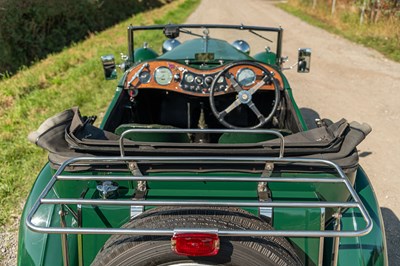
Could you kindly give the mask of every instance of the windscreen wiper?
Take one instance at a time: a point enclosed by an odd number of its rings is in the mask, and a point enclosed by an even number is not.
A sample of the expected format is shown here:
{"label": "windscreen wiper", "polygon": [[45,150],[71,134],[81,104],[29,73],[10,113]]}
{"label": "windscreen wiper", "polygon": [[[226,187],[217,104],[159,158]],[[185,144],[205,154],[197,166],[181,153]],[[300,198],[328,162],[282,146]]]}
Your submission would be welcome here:
{"label": "windscreen wiper", "polygon": [[254,31],[250,29],[249,31],[248,29],[249,32],[259,37],[272,43],[273,43],[273,41],[269,39]]}

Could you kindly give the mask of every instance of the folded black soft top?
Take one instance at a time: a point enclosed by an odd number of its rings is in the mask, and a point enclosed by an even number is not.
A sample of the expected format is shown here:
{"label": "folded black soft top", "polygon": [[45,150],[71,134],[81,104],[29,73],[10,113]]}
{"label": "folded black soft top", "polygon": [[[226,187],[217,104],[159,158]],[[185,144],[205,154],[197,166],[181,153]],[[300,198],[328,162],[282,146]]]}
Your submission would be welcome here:
{"label": "folded black soft top", "polygon": [[[120,156],[119,140],[120,136],[96,127],[88,123],[89,119],[81,116],[78,108],[74,107],[47,119],[37,130],[29,134],[28,140],[49,152],[49,160],[53,168],[57,168],[66,160],[73,157],[86,156]],[[325,126],[285,136],[285,157],[291,157],[314,158],[332,160],[344,168],[355,168],[358,163],[358,156],[355,148],[371,131],[370,125],[355,122],[349,123],[343,119],[329,126]],[[269,141],[247,144],[216,144],[141,142],[129,140],[124,141],[125,156],[148,156],[157,155],[174,156],[178,155],[187,156],[202,155],[219,156],[279,156],[279,140],[275,139]]]}

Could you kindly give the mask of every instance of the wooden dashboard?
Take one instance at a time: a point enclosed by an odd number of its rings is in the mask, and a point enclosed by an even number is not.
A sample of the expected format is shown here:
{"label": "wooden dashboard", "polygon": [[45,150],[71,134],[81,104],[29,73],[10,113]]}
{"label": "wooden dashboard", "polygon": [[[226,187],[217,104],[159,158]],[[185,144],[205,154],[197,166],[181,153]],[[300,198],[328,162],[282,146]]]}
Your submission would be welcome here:
{"label": "wooden dashboard", "polygon": [[[219,73],[228,66],[222,65],[216,68],[210,69],[198,69],[190,67],[186,65],[171,61],[158,61],[144,62],[131,69],[127,76],[124,86],[126,90],[155,89],[176,92],[195,96],[208,97],[210,92],[211,85]],[[245,63],[232,67],[229,71],[244,90],[249,89],[259,82],[260,82],[264,75],[262,70],[252,65],[247,65]],[[222,95],[234,91],[231,85],[231,81],[222,76],[216,81],[214,95]],[[266,69],[273,73],[281,88],[283,88],[282,78],[277,71],[267,65],[260,64]],[[265,84],[258,90],[274,90],[273,84]]]}

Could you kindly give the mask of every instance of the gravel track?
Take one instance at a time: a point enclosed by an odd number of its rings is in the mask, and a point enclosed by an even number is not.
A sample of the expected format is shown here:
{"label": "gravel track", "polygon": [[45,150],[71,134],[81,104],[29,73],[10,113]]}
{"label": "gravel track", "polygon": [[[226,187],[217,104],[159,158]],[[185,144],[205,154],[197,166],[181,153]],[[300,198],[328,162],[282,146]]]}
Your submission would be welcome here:
{"label": "gravel track", "polygon": [[17,263],[18,236],[18,229],[20,217],[12,217],[11,222],[7,227],[0,227],[0,266],[16,265]]}
{"label": "gravel track", "polygon": [[[322,118],[329,118],[336,121],[344,117],[350,121],[366,122],[372,126],[373,131],[358,148],[361,156],[361,164],[368,174],[376,193],[383,215],[387,237],[390,265],[400,265],[400,254],[397,250],[400,245],[400,192],[400,179],[397,172],[396,167],[400,160],[400,143],[397,132],[400,128],[400,64],[386,59],[382,55],[375,51],[356,44],[308,24],[274,6],[277,1],[259,0],[231,0],[227,1],[219,0],[203,0],[197,10],[188,18],[187,23],[200,23],[237,24],[271,26],[282,26],[284,30],[283,55],[289,56],[288,67],[296,61],[298,47],[311,47],[313,51],[311,62],[311,72],[307,74],[300,74],[293,70],[285,72],[291,84],[298,105],[309,118],[317,114]],[[252,47],[252,52],[260,51],[265,47]]]}

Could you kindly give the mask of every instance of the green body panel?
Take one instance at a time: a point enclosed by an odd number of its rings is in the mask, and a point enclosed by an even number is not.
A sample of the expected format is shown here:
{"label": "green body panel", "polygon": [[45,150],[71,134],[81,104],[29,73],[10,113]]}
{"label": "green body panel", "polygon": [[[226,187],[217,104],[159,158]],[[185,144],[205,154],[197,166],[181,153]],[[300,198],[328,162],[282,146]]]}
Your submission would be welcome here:
{"label": "green body panel", "polygon": [[124,83],[128,72],[125,72],[125,73],[119,82],[116,88],[115,94],[114,95],[105,113],[104,119],[102,121],[99,127],[102,128],[104,128],[105,124],[107,121],[107,119],[117,103],[120,96],[123,91],[124,87]]}
{"label": "green body panel", "polygon": [[[108,228],[111,227],[118,228],[122,226],[129,221],[130,217],[130,207],[122,206],[119,207],[115,206],[100,206],[96,207],[90,206],[82,206],[82,223],[84,227]],[[90,265],[105,242],[111,235],[104,235],[98,234],[96,235],[88,234],[77,236],[82,237],[82,241],[84,249],[83,252],[83,259],[84,265]],[[92,190],[88,194],[92,194],[96,192]]]}
{"label": "green body panel", "polygon": [[307,125],[299,108],[297,104],[294,99],[292,90],[289,86],[289,84],[286,78],[282,75],[283,80],[285,89],[291,101],[296,114],[301,126],[304,131],[308,130],[308,129]]}
{"label": "green body panel", "polygon": [[154,59],[158,57],[158,54],[153,50],[149,48],[139,48],[134,50],[134,57],[135,63],[143,62],[146,61]]}
{"label": "green body panel", "polygon": [[271,65],[276,65],[276,54],[272,52],[264,51],[266,52],[261,52],[253,56],[255,60]]}
{"label": "green body panel", "polygon": [[[273,214],[273,225],[275,229],[280,230],[321,230],[321,210],[316,208],[312,209],[299,208],[295,208],[288,212],[287,208],[275,208]],[[320,238],[289,238],[290,241],[296,249],[299,256],[305,265],[317,265],[318,261],[320,244]],[[308,192],[308,196],[306,192],[302,195],[306,198],[310,198],[316,194]],[[298,222],[300,221],[307,221],[304,223]]]}
{"label": "green body panel", "polygon": [[[28,229],[25,224],[26,217],[39,195],[47,184],[52,175],[52,171],[47,163],[38,176],[28,197],[21,217],[21,222],[19,230],[18,253],[18,265],[24,266],[31,265],[49,265],[53,266],[62,265],[62,260],[61,237],[57,234],[43,234],[34,232]],[[60,226],[59,206],[49,205],[41,206],[36,214],[33,218],[33,222],[37,225],[46,226]],[[76,235],[68,235],[69,253],[70,260],[73,264],[71,265],[77,265],[77,256]],[[49,197],[57,197],[53,190],[49,192]],[[71,217],[66,216],[66,220],[69,225],[72,222]]]}
{"label": "green body panel", "polygon": [[[381,213],[376,197],[367,176],[361,167],[358,170],[355,185],[355,189],[371,217],[373,224],[373,228],[371,232],[365,236],[353,238],[340,238],[338,265],[342,266],[353,265],[374,265],[378,266],[383,265],[388,265],[388,261],[387,254],[384,225]],[[343,215],[341,222],[343,229],[354,229],[354,224],[362,225],[363,221],[360,215],[351,213],[351,210],[347,210]]]}

